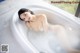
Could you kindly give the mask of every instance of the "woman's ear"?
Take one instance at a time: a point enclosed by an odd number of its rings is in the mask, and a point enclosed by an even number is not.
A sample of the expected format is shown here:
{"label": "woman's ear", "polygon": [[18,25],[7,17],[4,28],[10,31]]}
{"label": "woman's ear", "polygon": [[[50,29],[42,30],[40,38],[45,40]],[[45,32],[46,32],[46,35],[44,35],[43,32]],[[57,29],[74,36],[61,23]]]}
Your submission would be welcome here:
{"label": "woman's ear", "polygon": [[21,20],[23,17],[22,13],[20,16]]}
{"label": "woman's ear", "polygon": [[19,14],[19,19],[23,21],[24,16],[21,14],[20,16]]}
{"label": "woman's ear", "polygon": [[21,13],[20,17],[22,20],[26,17],[22,14]]}

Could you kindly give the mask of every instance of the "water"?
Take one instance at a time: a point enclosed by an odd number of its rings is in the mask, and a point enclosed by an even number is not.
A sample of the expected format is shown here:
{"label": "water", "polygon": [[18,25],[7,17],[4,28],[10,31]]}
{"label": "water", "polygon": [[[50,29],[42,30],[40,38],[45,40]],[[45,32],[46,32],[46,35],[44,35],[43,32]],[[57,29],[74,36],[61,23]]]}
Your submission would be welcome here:
{"label": "water", "polygon": [[33,45],[34,46],[41,52],[39,53],[66,53],[66,50],[61,47],[59,42],[57,38],[56,39],[56,35],[55,32],[54,32],[50,30],[46,32],[43,31],[37,32],[30,30],[28,32],[28,38]]}

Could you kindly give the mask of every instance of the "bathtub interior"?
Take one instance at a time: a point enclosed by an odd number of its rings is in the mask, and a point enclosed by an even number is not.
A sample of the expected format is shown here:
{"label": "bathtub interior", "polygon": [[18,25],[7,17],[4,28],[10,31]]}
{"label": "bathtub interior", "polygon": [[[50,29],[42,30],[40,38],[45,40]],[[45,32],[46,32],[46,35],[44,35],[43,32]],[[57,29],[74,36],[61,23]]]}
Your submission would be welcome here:
{"label": "bathtub interior", "polygon": [[46,14],[47,18],[49,23],[56,25],[58,24],[59,25],[65,26],[64,27],[66,30],[69,37],[68,37],[71,45],[74,46],[78,43],[80,42],[78,42],[79,40],[78,36],[79,37],[80,36],[79,32],[80,32],[79,28],[80,29],[79,25],[80,26],[79,24],[78,24],[74,21],[70,19],[69,19],[63,15],[53,12],[55,11],[50,11],[43,9],[45,10],[39,10],[34,12],[37,14],[43,14],[41,13]]}
{"label": "bathtub interior", "polygon": [[[40,9],[34,10],[30,9],[36,14],[46,14],[47,18],[49,23],[56,25],[56,24],[64,26],[64,27],[66,30],[68,34],[69,39],[68,37],[68,39],[70,42],[71,47],[73,47],[77,48],[78,47],[79,39],[78,37],[80,36],[79,34],[80,30],[79,31],[80,27],[77,26],[80,26],[79,24],[78,24],[74,21],[66,17],[65,16],[58,13],[57,12],[44,9]],[[30,37],[32,36],[29,37],[27,33],[28,31],[28,29],[23,21],[19,20],[17,13],[15,14],[17,15],[13,15],[16,17],[12,19],[14,19],[13,24],[15,25],[16,29],[20,34],[19,36],[20,36],[24,39],[28,39],[28,41],[30,41],[32,45],[38,49],[39,51],[40,49],[36,47],[36,44],[32,43],[35,41],[32,39],[30,39],[34,36]],[[53,50],[53,41],[51,41],[49,45],[50,45],[49,48],[50,46]],[[44,52],[46,52],[45,50]],[[53,53],[53,51],[51,52]],[[25,41],[26,43],[26,40]],[[63,51],[63,53],[64,53],[64,52]]]}

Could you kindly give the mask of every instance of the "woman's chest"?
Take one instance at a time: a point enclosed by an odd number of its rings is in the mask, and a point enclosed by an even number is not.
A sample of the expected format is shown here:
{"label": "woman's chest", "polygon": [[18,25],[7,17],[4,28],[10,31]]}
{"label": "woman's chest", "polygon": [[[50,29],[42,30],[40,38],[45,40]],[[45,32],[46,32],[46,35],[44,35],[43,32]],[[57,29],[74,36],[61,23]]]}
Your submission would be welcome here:
{"label": "woman's chest", "polygon": [[39,20],[32,22],[30,22],[30,26],[33,27],[37,27],[35,28],[42,27],[42,25],[41,21],[37,21]]}

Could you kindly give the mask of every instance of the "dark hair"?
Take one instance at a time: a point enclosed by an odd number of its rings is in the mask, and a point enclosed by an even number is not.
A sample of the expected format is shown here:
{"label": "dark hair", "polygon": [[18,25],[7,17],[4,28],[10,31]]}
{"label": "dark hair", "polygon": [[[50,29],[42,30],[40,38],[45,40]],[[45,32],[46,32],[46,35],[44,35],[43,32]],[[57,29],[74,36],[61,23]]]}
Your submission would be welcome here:
{"label": "dark hair", "polygon": [[20,15],[25,12],[30,12],[31,14],[35,14],[30,10],[25,8],[21,8],[18,12],[19,19],[23,21],[24,20],[20,18]]}

